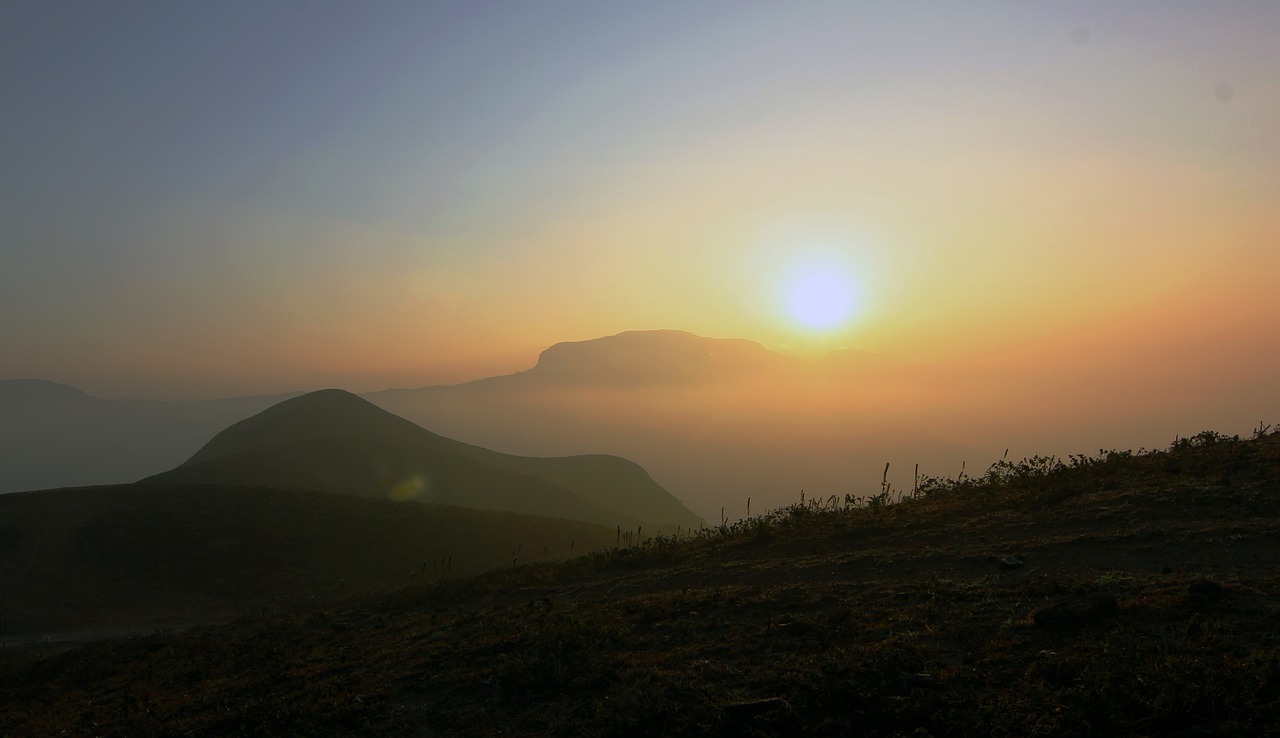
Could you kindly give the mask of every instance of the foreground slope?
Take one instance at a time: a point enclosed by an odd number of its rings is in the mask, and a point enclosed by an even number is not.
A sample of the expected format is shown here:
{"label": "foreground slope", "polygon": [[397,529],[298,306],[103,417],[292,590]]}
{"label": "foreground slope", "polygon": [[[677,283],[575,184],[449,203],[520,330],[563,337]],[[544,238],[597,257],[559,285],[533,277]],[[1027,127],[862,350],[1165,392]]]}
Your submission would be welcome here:
{"label": "foreground slope", "polygon": [[207,621],[278,606],[322,602],[353,594],[395,590],[421,581],[466,576],[524,561],[551,561],[616,543],[615,529],[566,520],[432,505],[409,505],[325,493],[245,487],[197,487],[162,485],[129,485],[8,494],[0,497],[0,636],[83,638],[85,629],[134,630]]}
{"label": "foreground slope", "polygon": [[[542,515],[633,529],[638,526],[695,526],[701,521],[679,505],[661,505],[674,499],[632,463],[607,457],[520,458],[446,439],[342,390],[322,390],[288,400],[233,425],[218,434],[185,463],[171,471],[148,478],[147,483],[192,483],[222,485],[248,485],[313,490]],[[613,488],[627,490],[631,504],[613,504],[624,497]],[[637,479],[647,480],[648,485],[636,486]]]}
{"label": "foreground slope", "polygon": [[1274,561],[1280,534],[1280,435],[1243,442],[1205,433],[1161,454],[1108,453],[1063,466],[1046,459],[994,467],[985,479],[923,483],[926,494],[898,505],[844,509],[844,500],[813,501],[687,542],[661,542],[558,565],[531,567],[217,629],[102,644],[39,659],[12,652],[0,678],[0,721],[17,735],[85,731],[108,736],[155,732],[202,736],[261,733],[309,735],[854,735],[946,736],[1099,735],[1146,736],[1275,735],[1280,726],[1280,580]]}

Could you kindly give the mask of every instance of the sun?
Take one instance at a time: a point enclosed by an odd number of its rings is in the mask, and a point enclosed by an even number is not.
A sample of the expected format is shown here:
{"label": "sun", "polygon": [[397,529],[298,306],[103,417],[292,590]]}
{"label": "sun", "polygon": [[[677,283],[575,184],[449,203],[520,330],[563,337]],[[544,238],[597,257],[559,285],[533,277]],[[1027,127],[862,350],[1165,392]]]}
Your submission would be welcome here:
{"label": "sun", "polygon": [[768,320],[791,347],[806,346],[809,353],[822,352],[837,348],[855,337],[855,328],[873,320],[884,283],[884,242],[879,233],[864,224],[854,223],[846,217],[811,215],[780,220],[761,228],[757,250],[750,254],[757,266],[762,295],[768,300],[759,304],[759,309],[768,311]]}
{"label": "sun", "polygon": [[851,278],[837,271],[811,266],[794,274],[786,287],[786,309],[788,316],[800,326],[810,331],[821,332],[832,330],[847,323],[854,315],[857,305],[857,291]]}

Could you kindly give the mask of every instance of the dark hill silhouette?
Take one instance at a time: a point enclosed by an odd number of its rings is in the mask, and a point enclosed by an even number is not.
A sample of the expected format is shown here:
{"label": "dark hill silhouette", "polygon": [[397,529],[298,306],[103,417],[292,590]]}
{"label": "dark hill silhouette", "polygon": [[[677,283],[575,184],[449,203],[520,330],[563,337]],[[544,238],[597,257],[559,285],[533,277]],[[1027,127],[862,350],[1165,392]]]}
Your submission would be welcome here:
{"label": "dark hill silhouette", "polygon": [[122,629],[149,632],[157,625],[180,625],[304,603],[313,604],[361,593],[395,590],[417,582],[470,575],[519,562],[552,561],[615,544],[615,529],[574,521],[434,505],[406,505],[335,494],[255,488],[155,484],[38,491],[0,495],[0,637],[66,634],[72,638],[86,637],[82,630]]}
{"label": "dark hill silhouette", "polygon": [[359,439],[371,444],[386,444],[397,445],[409,443],[432,434],[411,422],[380,409],[352,393],[337,389],[327,389],[308,393],[277,404],[218,433],[186,462],[181,466],[186,467],[226,458],[240,453],[287,446],[309,441],[336,438]]}
{"label": "dark hill silhouette", "polygon": [[175,483],[303,489],[533,514],[631,528],[649,524],[653,529],[697,526],[701,521],[634,465],[620,459],[577,457],[542,459],[514,457],[444,438],[342,390],[321,390],[284,401],[217,434],[187,462],[170,471],[147,478],[144,483]]}

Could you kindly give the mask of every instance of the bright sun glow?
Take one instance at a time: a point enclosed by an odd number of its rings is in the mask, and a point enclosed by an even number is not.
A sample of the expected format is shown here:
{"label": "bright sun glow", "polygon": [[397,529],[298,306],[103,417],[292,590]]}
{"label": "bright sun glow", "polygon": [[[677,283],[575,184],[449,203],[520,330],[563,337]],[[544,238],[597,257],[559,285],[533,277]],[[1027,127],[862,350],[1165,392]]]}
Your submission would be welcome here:
{"label": "bright sun glow", "polygon": [[871,320],[878,288],[885,278],[881,268],[883,248],[881,239],[867,227],[842,216],[805,215],[780,220],[761,227],[757,251],[751,255],[759,270],[759,283],[763,286],[771,321],[792,341],[805,345],[810,353],[826,352],[852,339],[851,326]]}
{"label": "bright sun glow", "polygon": [[817,331],[826,331],[842,325],[852,317],[855,307],[855,291],[850,279],[834,272],[814,269],[797,274],[787,288],[787,311],[790,317],[806,329]]}

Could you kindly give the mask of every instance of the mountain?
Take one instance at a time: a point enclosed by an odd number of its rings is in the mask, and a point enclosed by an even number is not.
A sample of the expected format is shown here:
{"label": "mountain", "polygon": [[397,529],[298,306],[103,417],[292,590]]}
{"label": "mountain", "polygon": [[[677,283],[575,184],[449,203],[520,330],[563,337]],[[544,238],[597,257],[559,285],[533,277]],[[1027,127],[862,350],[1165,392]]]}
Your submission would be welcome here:
{"label": "mountain", "polygon": [[33,379],[0,380],[0,493],[61,487],[126,483],[181,463],[213,434],[236,421],[272,405],[289,395],[229,398],[215,400],[180,402],[98,398],[68,385]]}
{"label": "mountain", "polygon": [[681,331],[632,331],[593,340],[557,344],[542,352],[535,366],[518,373],[456,385],[367,393],[365,397],[391,412],[465,442],[524,455],[545,456],[576,452],[606,453],[634,460],[706,519],[735,518],[745,513],[748,497],[758,510],[790,503],[803,491],[825,497],[878,489],[887,463],[891,463],[891,480],[910,485],[916,463],[925,473],[940,474],[999,455],[1001,449],[965,449],[930,430],[931,417],[910,416],[904,409],[940,383],[922,386],[898,380],[899,366],[871,352],[840,350],[817,362],[803,361],[746,340],[708,338]]}
{"label": "mountain", "polygon": [[740,339],[720,339],[708,338],[681,331],[655,330],[651,331],[632,331],[586,341],[557,343],[541,353],[535,367],[522,374],[526,377],[580,385],[630,386],[683,385],[789,375],[804,370],[804,362],[770,351],[757,343]]}
{"label": "mountain", "polygon": [[314,392],[281,402],[220,432],[185,463],[170,471],[144,479],[144,483],[250,486],[323,491],[386,499],[407,500],[540,515],[628,528],[647,525],[654,529],[698,526],[701,522],[635,465],[620,459],[589,456],[545,459],[515,457],[447,439],[392,414],[349,392],[334,389]]}
{"label": "mountain", "polygon": [[[448,387],[458,391],[532,388],[542,386],[588,389],[673,389],[756,380],[791,380],[811,372],[814,367],[807,362],[768,349],[758,343],[743,339],[710,338],[679,330],[636,330],[588,340],[557,343],[541,352],[534,367],[511,374],[484,378]],[[412,389],[393,389],[365,394],[372,398],[383,398],[429,390],[442,390],[444,385]]]}
{"label": "mountain", "polygon": [[[965,394],[944,377],[918,373],[866,352],[838,351],[817,362],[802,361],[746,340],[709,338],[681,331],[638,331],[551,346],[526,371],[455,385],[373,392],[363,395],[381,408],[467,446],[450,448],[460,455],[506,471],[538,476],[602,507],[642,519],[679,519],[684,505],[708,520],[741,516],[750,497],[756,510],[792,502],[802,490],[826,497],[878,488],[886,463],[891,462],[890,480],[904,485],[918,462],[922,473],[941,474],[1000,455],[1013,433],[999,435],[1000,447],[963,448],[938,434],[939,405]],[[0,492],[129,482],[182,465],[218,432],[293,395],[234,398],[190,403],[97,398],[74,388],[36,380],[0,381]],[[672,491],[684,504],[668,497],[656,512],[647,509],[656,488]],[[592,459],[521,461],[520,457],[561,457],[591,453]],[[593,482],[602,474],[611,481],[603,487]],[[495,457],[475,447],[506,452]]]}
{"label": "mountain", "polygon": [[139,484],[15,493],[0,498],[0,637],[80,638],[225,619],[261,609],[313,605],[361,593],[396,590],[418,582],[462,577],[518,563],[554,561],[616,544],[616,529],[576,521],[434,505],[409,505],[329,493],[246,487]]}

